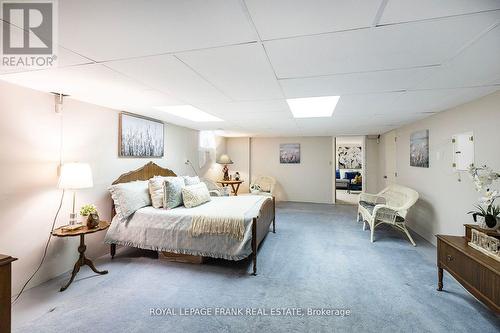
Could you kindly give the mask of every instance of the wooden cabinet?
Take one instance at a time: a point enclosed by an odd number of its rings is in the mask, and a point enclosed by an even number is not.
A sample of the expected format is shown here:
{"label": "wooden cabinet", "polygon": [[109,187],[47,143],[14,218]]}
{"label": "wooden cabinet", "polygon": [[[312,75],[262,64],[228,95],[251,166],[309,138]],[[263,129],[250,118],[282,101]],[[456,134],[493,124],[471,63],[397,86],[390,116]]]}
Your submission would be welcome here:
{"label": "wooden cabinet", "polygon": [[496,313],[500,313],[500,262],[468,246],[468,238],[457,236],[437,235],[437,250],[438,282],[438,290],[443,290],[443,269],[448,272],[466,289],[479,300],[485,304]]}
{"label": "wooden cabinet", "polygon": [[11,263],[17,259],[12,257],[0,254],[0,332],[10,332],[11,328]]}

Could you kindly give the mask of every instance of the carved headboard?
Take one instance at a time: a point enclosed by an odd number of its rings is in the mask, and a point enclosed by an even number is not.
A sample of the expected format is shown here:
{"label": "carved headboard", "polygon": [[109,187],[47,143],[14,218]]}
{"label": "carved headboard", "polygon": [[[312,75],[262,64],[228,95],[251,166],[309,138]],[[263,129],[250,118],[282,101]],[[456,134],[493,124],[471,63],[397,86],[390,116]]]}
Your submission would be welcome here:
{"label": "carved headboard", "polygon": [[[163,168],[152,162],[150,162],[138,169],[121,175],[121,176],[111,184],[114,185],[121,183],[125,183],[135,181],[141,181],[148,180],[156,176],[173,176],[173,177],[177,176],[173,171],[169,169]],[[112,207],[112,212],[111,216],[113,219],[115,212],[114,201]]]}

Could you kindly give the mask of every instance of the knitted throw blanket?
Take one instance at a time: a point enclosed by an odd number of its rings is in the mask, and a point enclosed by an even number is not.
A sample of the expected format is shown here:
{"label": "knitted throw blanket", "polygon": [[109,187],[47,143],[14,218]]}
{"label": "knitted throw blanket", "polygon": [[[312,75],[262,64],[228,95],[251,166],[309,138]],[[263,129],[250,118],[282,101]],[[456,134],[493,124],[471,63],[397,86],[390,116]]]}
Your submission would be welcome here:
{"label": "knitted throw blanket", "polygon": [[222,202],[220,207],[215,211],[207,212],[207,214],[199,214],[192,217],[192,222],[190,232],[191,236],[196,237],[205,234],[210,234],[214,235],[219,234],[225,234],[240,241],[244,240],[245,228],[245,213],[251,210],[258,202],[262,201],[262,197],[254,196],[239,196],[228,198],[227,202]]}
{"label": "knitted throw blanket", "polygon": [[245,228],[244,223],[244,217],[215,217],[199,216],[195,216],[192,220],[191,235],[195,237],[204,234],[226,234],[235,239],[242,241],[244,237]]}

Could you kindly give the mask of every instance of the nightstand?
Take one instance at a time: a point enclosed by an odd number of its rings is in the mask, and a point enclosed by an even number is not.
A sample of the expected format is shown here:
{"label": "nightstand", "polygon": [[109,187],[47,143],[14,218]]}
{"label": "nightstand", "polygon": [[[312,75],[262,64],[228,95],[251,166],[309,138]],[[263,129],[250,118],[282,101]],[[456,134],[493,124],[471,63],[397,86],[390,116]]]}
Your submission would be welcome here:
{"label": "nightstand", "polygon": [[86,257],[85,256],[86,247],[84,239],[85,235],[105,230],[110,227],[110,223],[106,221],[100,221],[99,225],[95,228],[91,229],[85,226],[79,229],[70,231],[66,231],[62,230],[63,226],[52,231],[52,235],[58,237],[67,237],[80,236],[80,244],[78,248],[79,257],[75,264],[72,272],[71,277],[67,284],[60,289],[61,292],[67,289],[72,282],[79,271],[81,267],[86,265],[90,267],[95,273],[102,275],[109,273],[107,270],[103,271],[98,271],[91,260]]}

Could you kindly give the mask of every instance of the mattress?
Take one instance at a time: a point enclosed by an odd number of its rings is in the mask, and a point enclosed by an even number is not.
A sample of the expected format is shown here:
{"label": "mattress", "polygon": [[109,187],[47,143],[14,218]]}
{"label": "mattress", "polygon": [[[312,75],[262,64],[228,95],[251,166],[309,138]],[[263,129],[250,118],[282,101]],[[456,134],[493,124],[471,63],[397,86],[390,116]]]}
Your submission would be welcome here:
{"label": "mattress", "polygon": [[[251,225],[254,217],[259,217],[264,206],[269,210],[272,205],[264,204],[272,198],[261,196],[246,196],[212,197],[211,201],[200,206],[188,209],[183,206],[172,209],[157,209],[150,206],[139,209],[128,220],[121,220],[115,215],[105,237],[105,243],[129,246],[144,249],[218,258],[233,260],[240,260],[249,256],[252,252],[251,246],[252,230]],[[192,216],[199,214],[211,214],[215,215],[227,205],[248,207],[241,211],[244,217],[245,233],[242,241],[240,241],[227,235],[219,235],[205,234],[194,237],[190,235]],[[264,215],[269,216],[270,212],[264,212]],[[250,199],[252,204],[248,205]]]}

